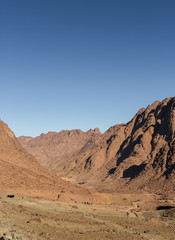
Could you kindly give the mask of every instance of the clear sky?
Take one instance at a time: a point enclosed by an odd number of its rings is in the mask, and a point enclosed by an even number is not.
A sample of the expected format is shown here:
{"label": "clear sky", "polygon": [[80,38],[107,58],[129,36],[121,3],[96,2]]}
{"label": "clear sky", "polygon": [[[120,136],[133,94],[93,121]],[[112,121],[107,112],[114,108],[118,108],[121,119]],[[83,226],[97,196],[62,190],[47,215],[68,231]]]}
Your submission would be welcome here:
{"label": "clear sky", "polygon": [[17,136],[23,135],[34,136],[51,131],[59,131],[65,129],[81,129],[85,131],[97,127],[103,132],[113,125],[129,121],[141,107],[145,107],[157,100],[162,100],[167,97],[174,97],[175,89],[175,0],[14,0],[0,0],[0,108],[0,118],[7,123]]}

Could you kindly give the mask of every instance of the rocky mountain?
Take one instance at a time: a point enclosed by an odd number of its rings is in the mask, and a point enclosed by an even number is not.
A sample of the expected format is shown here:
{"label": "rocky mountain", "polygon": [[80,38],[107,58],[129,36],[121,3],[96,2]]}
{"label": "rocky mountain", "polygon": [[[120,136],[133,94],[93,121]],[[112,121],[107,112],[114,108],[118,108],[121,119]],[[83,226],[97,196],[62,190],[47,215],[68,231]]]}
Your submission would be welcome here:
{"label": "rocky mountain", "polygon": [[66,199],[78,198],[84,195],[88,198],[89,194],[88,192],[69,183],[52,174],[47,170],[38,164],[37,160],[23,148],[13,133],[4,122],[0,121],[0,164],[1,168],[0,179],[0,190],[1,194],[4,192],[11,192],[36,197],[55,199],[59,198]]}
{"label": "rocky mountain", "polygon": [[76,154],[72,157],[70,163],[61,170],[56,168],[51,169],[59,175],[65,175],[75,179],[78,182],[86,183],[106,191],[122,191],[130,189],[134,191],[140,189],[157,192],[174,192],[175,188],[175,138],[175,97],[171,98],[167,98],[161,102],[157,101],[147,107],[140,109],[131,121],[125,124],[113,126],[102,135],[100,137],[96,143],[88,143]]}
{"label": "rocky mountain", "polygon": [[[116,125],[107,130],[104,134],[98,134],[98,137],[86,141],[74,151],[64,153],[64,148],[54,158],[54,149],[51,163],[49,167],[51,171],[55,173],[59,176],[69,178],[75,182],[83,184],[83,186],[90,186],[99,190],[112,192],[129,190],[134,191],[143,190],[160,193],[167,192],[172,193],[175,189],[175,132],[175,98],[165,98],[162,102],[157,101],[145,108],[140,109],[129,123]],[[33,138],[26,139],[27,145],[26,149],[37,157],[37,155],[34,149],[39,149],[42,137],[46,138],[50,135],[56,135],[56,133],[48,133],[50,134],[38,137],[37,147],[27,147],[32,145]],[[52,141],[46,141],[45,148],[52,149]],[[55,142],[55,150],[58,146],[58,142]],[[68,141],[65,145],[69,148]],[[63,132],[64,134],[68,135],[68,132]],[[25,147],[24,141],[20,141],[22,142]],[[33,146],[37,144],[35,142]]]}
{"label": "rocky mountain", "polygon": [[[23,136],[18,138],[18,139],[25,149],[30,153],[34,155],[40,164],[48,168],[49,169],[51,169],[53,165],[57,164],[57,166],[64,167],[65,162],[67,163],[72,156],[72,155],[78,151],[88,142],[95,144],[97,140],[101,134],[98,128],[94,129],[94,130],[90,129],[89,131],[85,132],[84,132],[80,130],[65,130],[58,132],[50,132],[46,134],[42,134],[39,136],[35,138],[29,137],[25,137]],[[61,159],[64,159],[64,162],[61,162]]]}

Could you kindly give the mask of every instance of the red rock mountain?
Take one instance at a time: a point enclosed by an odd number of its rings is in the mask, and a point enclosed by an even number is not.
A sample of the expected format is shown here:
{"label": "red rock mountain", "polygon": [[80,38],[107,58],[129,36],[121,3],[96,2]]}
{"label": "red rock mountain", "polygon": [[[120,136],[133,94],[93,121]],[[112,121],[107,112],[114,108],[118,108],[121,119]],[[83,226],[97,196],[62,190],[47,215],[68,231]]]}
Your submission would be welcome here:
{"label": "red rock mountain", "polygon": [[11,192],[36,197],[46,198],[53,199],[57,199],[58,196],[63,199],[67,199],[78,198],[77,196],[89,196],[88,192],[69,183],[50,173],[46,169],[39,165],[36,159],[23,148],[13,133],[4,122],[0,121],[0,164],[1,168],[0,179],[0,192]]}
{"label": "red rock mountain", "polygon": [[[134,191],[142,190],[153,191],[158,193],[167,192],[174,192],[175,188],[175,114],[175,97],[171,98],[167,98],[161,102],[157,101],[151,105],[138,111],[137,113],[131,121],[125,124],[116,125],[112,127],[93,141],[91,140],[86,142],[80,150],[76,149],[74,153],[65,157],[63,152],[58,161],[52,161],[50,168],[50,170],[60,176],[70,177],[76,181],[84,183],[103,191]],[[31,152],[37,157],[36,153],[31,148]],[[50,148],[48,144],[44,146]]]}
{"label": "red rock mountain", "polygon": [[111,128],[101,136],[97,144],[82,149],[72,160],[72,166],[67,166],[67,169],[63,169],[71,176],[76,177],[78,181],[88,182],[102,189],[117,191],[128,189],[134,190],[143,189],[150,191],[163,192],[170,192],[174,191],[175,175],[175,98],[167,98],[161,102],[157,101],[150,106],[141,109],[129,123],[125,124],[117,125]]}
{"label": "red rock mountain", "polygon": [[64,130],[60,132],[50,132],[46,134],[42,134],[39,136],[35,138],[29,137],[25,137],[23,136],[18,138],[18,139],[27,151],[35,156],[40,164],[48,168],[48,169],[52,168],[53,163],[54,164],[58,164],[65,165],[61,161],[64,157],[64,161],[69,161],[69,160],[75,152],[79,151],[87,142],[93,142],[94,145],[98,138],[101,134],[100,132],[97,128],[93,130],[92,129],[86,132],[84,132],[80,130]]}

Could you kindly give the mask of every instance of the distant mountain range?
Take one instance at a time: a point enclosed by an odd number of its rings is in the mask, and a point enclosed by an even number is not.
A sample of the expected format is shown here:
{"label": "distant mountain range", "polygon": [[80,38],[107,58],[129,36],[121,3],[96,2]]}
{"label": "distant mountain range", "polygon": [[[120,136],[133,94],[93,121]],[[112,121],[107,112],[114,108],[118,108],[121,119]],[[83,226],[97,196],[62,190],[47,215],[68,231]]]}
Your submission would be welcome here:
{"label": "distant mountain range", "polygon": [[50,132],[46,134],[42,134],[39,136],[35,138],[29,137],[25,137],[23,136],[18,138],[18,139],[23,146],[27,151],[35,156],[40,164],[48,168],[48,169],[52,169],[52,166],[57,163],[58,165],[61,161],[61,159],[65,159],[65,161],[69,161],[69,160],[77,151],[78,153],[83,146],[90,142],[94,143],[95,144],[101,134],[99,129],[97,128],[93,130],[91,128],[88,132],[84,132],[80,130],[65,130],[58,132]]}
{"label": "distant mountain range", "polygon": [[57,133],[47,133],[35,138],[27,137],[19,137],[18,139],[27,151],[34,155],[42,165],[46,167],[51,171],[59,176],[73,178],[76,182],[80,182],[102,191],[134,191],[142,190],[151,191],[159,193],[164,192],[173,192],[175,189],[174,185],[175,165],[175,98],[165,98],[162,102],[157,101],[145,108],[140,109],[131,121],[125,124],[116,125],[107,130],[104,134],[101,134],[98,129],[92,130],[85,133],[80,130],[64,131]]}

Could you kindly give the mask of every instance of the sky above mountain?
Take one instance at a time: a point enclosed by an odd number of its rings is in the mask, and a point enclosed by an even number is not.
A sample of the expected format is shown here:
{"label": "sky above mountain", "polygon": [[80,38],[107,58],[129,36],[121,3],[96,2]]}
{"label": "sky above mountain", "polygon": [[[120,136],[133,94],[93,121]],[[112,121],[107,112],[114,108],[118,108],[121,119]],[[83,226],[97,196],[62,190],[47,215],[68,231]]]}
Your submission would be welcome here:
{"label": "sky above mountain", "polygon": [[155,101],[174,96],[175,82],[175,33],[174,29],[175,23],[175,0],[149,0],[145,1],[135,0],[73,0],[0,0],[0,76],[1,90],[0,99],[1,105],[0,118],[7,123],[17,136],[24,135],[36,136],[43,132],[54,131],[59,131],[63,129],[74,129],[78,128],[86,131],[91,128],[99,127],[102,133],[112,125],[129,121],[141,107],[145,107]]}

